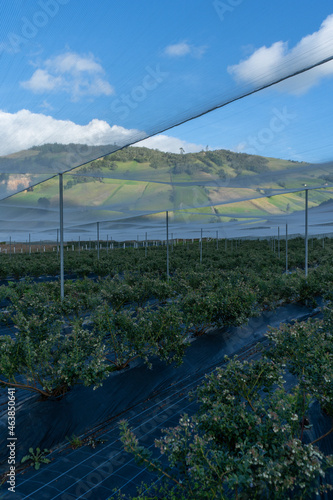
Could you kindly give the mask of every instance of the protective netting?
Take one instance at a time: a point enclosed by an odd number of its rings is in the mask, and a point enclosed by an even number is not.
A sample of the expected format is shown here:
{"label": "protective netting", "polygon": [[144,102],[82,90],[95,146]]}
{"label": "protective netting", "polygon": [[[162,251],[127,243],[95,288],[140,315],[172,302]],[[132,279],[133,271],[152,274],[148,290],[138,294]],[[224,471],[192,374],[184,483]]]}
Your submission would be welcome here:
{"label": "protective netting", "polygon": [[[332,132],[333,18],[331,3],[325,0],[316,6],[309,2],[245,2],[241,0],[178,2],[133,4],[129,0],[116,4],[99,0],[93,3],[76,0],[41,0],[37,1],[3,0],[1,22],[3,36],[0,46],[1,67],[0,116],[0,229],[1,239],[15,238],[25,240],[29,232],[34,239],[54,239],[59,225],[59,202],[58,173],[64,173],[64,209],[65,239],[94,236],[97,221],[101,223],[102,238],[113,234],[113,238],[132,239],[148,231],[151,238],[165,238],[165,210],[172,212],[173,231],[179,236],[197,237],[202,226],[207,233],[234,236],[270,236],[288,222],[292,233],[303,233],[304,227],[304,201],[304,188],[309,189],[310,214],[309,229],[312,234],[329,233],[331,188],[333,181],[333,157]],[[147,138],[134,147],[123,148]]]}

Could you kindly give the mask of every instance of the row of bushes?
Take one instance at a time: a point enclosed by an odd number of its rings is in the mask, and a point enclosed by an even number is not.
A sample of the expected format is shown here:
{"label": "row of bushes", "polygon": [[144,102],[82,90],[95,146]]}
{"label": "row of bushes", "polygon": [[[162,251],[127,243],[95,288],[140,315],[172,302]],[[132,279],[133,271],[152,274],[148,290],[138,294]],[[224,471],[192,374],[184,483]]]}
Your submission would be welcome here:
{"label": "row of bushes", "polygon": [[[219,269],[223,270],[242,269],[251,269],[256,272],[275,270],[283,271],[285,266],[284,254],[285,250],[285,241],[280,242],[281,251],[279,260],[277,250],[273,253],[271,244],[266,241],[229,241],[225,250],[225,242],[221,241],[217,251],[215,241],[203,242],[203,260],[201,265],[199,261],[199,242],[183,244],[182,242],[175,246],[170,246],[170,271],[172,275],[180,269]],[[64,265],[66,273],[73,273],[79,276],[87,276],[92,273],[98,276],[114,276],[123,271],[144,273],[152,272],[166,276],[166,246],[157,247],[148,247],[148,259],[144,248],[135,249],[131,248],[110,250],[107,254],[105,250],[100,252],[100,259],[98,260],[96,251],[64,252]],[[1,254],[0,265],[0,278],[14,277],[50,275],[55,276],[59,274],[59,256],[54,252],[49,253],[5,255]],[[309,256],[309,265],[313,266],[332,257],[333,246],[330,240],[326,240],[326,245],[324,249],[320,240],[315,240],[314,249],[310,245]],[[289,241],[288,252],[289,268],[304,267],[304,240],[299,238]]]}
{"label": "row of bushes", "polygon": [[[258,275],[253,269],[211,270],[180,269],[168,280],[153,273],[142,275],[136,272],[129,272],[110,278],[102,278],[96,281],[88,279],[65,282],[65,300],[59,300],[59,282],[38,284],[27,281],[0,287],[0,297],[7,306],[0,316],[2,322],[15,327],[14,335],[0,337],[1,347],[0,358],[1,382],[5,385],[14,384],[40,393],[45,396],[62,394],[77,383],[99,386],[112,369],[122,369],[137,357],[149,363],[154,355],[166,361],[181,363],[190,335],[203,335],[209,328],[243,324],[251,316],[259,314],[263,308],[272,307],[282,302],[296,300],[313,304],[315,295],[324,295],[331,299],[333,276],[332,267],[326,264],[311,269],[306,281],[302,271],[297,271],[290,275],[281,274],[278,269]],[[70,351],[76,355],[75,361],[68,355]],[[81,322],[85,317],[86,325]]]}
{"label": "row of bushes", "polygon": [[[156,452],[163,455],[163,460],[156,458],[157,453],[141,445],[126,421],[120,423],[121,437],[125,450],[134,455],[138,464],[148,468],[157,475],[155,480],[138,488],[138,495],[130,498],[141,499],[164,498],[182,500],[189,499],[234,498],[238,499],[269,498],[273,500],[290,498],[307,499],[333,490],[332,484],[325,479],[326,472],[333,467],[333,454],[326,455],[317,447],[333,430],[333,425],[328,432],[310,441],[309,430],[313,425],[311,421],[311,406],[315,401],[319,402],[323,411],[332,419],[333,415],[333,313],[328,308],[323,321],[310,321],[269,330],[268,336],[270,347],[259,360],[241,362],[237,358],[227,359],[225,366],[211,373],[193,394],[199,405],[199,409],[194,416],[182,415],[177,426],[164,430],[161,438],[155,441]],[[290,390],[286,390],[285,379],[286,369],[295,375],[297,381]]]}

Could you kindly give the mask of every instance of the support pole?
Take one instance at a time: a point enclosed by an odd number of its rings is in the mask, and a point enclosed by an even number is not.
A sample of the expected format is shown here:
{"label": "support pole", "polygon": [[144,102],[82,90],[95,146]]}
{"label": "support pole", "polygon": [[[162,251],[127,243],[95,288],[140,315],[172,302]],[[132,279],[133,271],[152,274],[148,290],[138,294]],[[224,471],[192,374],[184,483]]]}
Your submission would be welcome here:
{"label": "support pole", "polygon": [[9,243],[10,249],[10,258],[12,254],[11,247],[11,235],[10,237]]}
{"label": "support pole", "polygon": [[307,279],[308,273],[308,189],[306,189],[305,192],[305,276]]}
{"label": "support pole", "polygon": [[200,245],[200,265],[202,262],[202,238],[203,240],[202,235],[203,231],[201,227]]}
{"label": "support pole", "polygon": [[218,251],[218,231],[216,231],[216,248]]}
{"label": "support pole", "polygon": [[64,269],[63,236],[63,174],[59,174],[59,201],[60,223],[60,284],[61,292],[60,290],[61,300],[63,300],[64,296]]}
{"label": "support pole", "polygon": [[79,238],[79,256],[80,254],[80,245],[81,247],[80,242],[80,235]]}
{"label": "support pole", "polygon": [[31,254],[31,235],[29,232],[29,254]]}
{"label": "support pole", "polygon": [[288,224],[286,224],[286,275],[288,271]]}
{"label": "support pole", "polygon": [[278,258],[280,258],[280,229],[278,226]]}
{"label": "support pole", "polygon": [[167,251],[167,278],[169,281],[169,228],[168,215],[168,211],[166,211],[166,233]]}
{"label": "support pole", "polygon": [[99,234],[99,222],[97,222],[97,257],[99,261],[100,255],[100,249]]}
{"label": "support pole", "polygon": [[147,257],[147,231],[145,234],[145,257]]}
{"label": "support pole", "polygon": [[107,233],[107,239],[106,252],[108,255],[109,245],[109,238]]}

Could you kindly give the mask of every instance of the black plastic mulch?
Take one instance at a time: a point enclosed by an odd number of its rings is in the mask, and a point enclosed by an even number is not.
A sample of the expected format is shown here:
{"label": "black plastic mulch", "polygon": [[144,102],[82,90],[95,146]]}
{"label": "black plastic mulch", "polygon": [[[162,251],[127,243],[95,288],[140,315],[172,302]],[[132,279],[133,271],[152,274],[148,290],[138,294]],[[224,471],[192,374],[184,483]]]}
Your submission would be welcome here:
{"label": "black plastic mulch", "polygon": [[[154,446],[154,440],[160,437],[162,428],[178,425],[179,417],[185,413],[192,415],[197,407],[196,403],[188,400],[188,392],[197,386],[202,380],[205,374],[223,362],[224,354],[239,354],[240,359],[244,358],[248,359],[258,356],[253,346],[262,338],[268,324],[275,326],[282,321],[290,321],[294,319],[305,319],[313,313],[301,306],[290,305],[251,320],[247,326],[225,330],[222,337],[214,333],[193,343],[192,355],[184,364],[178,375],[178,368],[170,367],[174,373],[174,380],[163,380],[151,391],[148,399],[143,400],[140,386],[145,380],[132,380],[132,387],[141,397],[141,403],[133,399],[132,408],[124,408],[121,415],[115,413],[106,421],[95,422],[90,428],[96,447],[87,444],[73,451],[68,443],[55,449],[48,458],[52,460],[50,464],[43,464],[38,472],[30,466],[16,477],[16,493],[8,492],[6,483],[0,490],[0,498],[39,500],[39,499],[60,500],[85,499],[104,500],[117,497],[116,491],[121,491],[127,499],[136,494],[136,487],[142,483],[157,479],[155,475],[146,469],[136,465],[132,456],[124,452],[119,437],[118,420],[127,419],[142,444],[158,451]],[[325,432],[330,423],[315,404],[311,412],[311,420],[316,421],[308,436],[309,441]],[[333,453],[333,434],[317,444],[326,447],[321,451]],[[148,376],[153,377],[154,373],[147,370]],[[84,405],[80,409],[84,416]],[[51,425],[48,432],[54,432]],[[102,438],[105,443],[98,443]]]}
{"label": "black plastic mulch", "polygon": [[[156,479],[155,475],[143,468],[136,465],[132,456],[124,451],[119,438],[118,421],[123,418],[127,420],[142,444],[149,447],[154,448],[154,440],[161,436],[161,428],[177,425],[180,417],[183,413],[193,414],[197,408],[196,402],[188,400],[188,393],[202,380],[202,376],[189,379],[170,388],[133,408],[111,422],[99,428],[94,434],[95,448],[90,445],[86,445],[74,450],[68,445],[48,455],[52,462],[46,465],[42,465],[39,472],[30,467],[17,476],[17,484],[16,493],[4,492],[3,498],[26,500],[53,499],[65,500],[82,498],[83,499],[105,500],[112,497],[118,489],[127,496],[136,494],[136,487],[142,483]],[[106,440],[99,445],[98,440]]]}

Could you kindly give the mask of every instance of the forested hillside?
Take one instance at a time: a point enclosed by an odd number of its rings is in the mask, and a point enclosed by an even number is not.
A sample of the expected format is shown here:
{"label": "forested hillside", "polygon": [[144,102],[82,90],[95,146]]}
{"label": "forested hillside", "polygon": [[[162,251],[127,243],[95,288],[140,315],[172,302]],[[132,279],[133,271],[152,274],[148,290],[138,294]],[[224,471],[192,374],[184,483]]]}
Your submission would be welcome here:
{"label": "forested hillside", "polygon": [[[66,203],[73,207],[82,205],[82,199],[87,206],[98,207],[102,210],[116,210],[129,203],[134,211],[156,213],[165,210],[184,210],[196,207],[198,214],[211,214],[213,218],[217,215],[222,216],[226,221],[238,216],[260,216],[268,214],[290,213],[304,208],[304,196],[302,192],[290,192],[295,186],[323,186],[330,181],[325,170],[312,168],[311,164],[233,152],[221,149],[212,151],[207,149],[197,153],[187,153],[181,148],[178,154],[140,147],[129,147],[116,151],[118,145],[90,146],[79,144],[45,144],[1,158],[2,165],[6,166],[5,172],[25,172],[40,173],[57,171],[60,165],[65,172],[74,164],[79,166],[64,175],[64,186],[66,194]],[[48,209],[58,205],[58,184],[55,178],[15,195],[16,199],[24,196],[24,202],[28,205]],[[332,194],[323,190],[311,191],[310,206],[316,206],[330,199]],[[283,191],[287,193],[272,197],[273,190]],[[0,178],[4,182],[9,181],[7,173]],[[87,158],[97,158],[89,162],[83,160]],[[193,182],[193,189],[185,188]],[[239,201],[228,206],[228,201]],[[104,155],[111,150],[116,152]]]}

